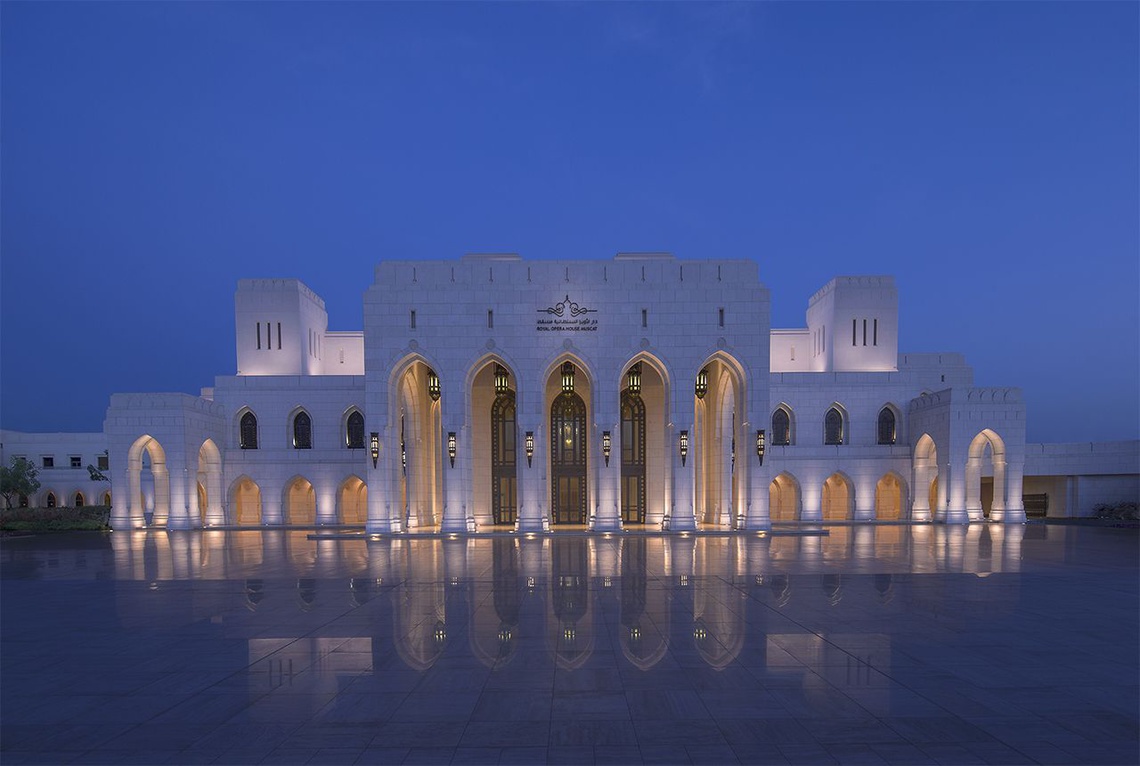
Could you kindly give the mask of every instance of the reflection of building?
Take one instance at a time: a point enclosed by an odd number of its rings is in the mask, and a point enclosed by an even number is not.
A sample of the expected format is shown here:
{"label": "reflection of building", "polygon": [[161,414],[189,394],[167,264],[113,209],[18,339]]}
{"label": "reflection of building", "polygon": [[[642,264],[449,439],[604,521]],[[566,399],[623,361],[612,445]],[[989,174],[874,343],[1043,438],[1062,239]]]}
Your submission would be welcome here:
{"label": "reflection of building", "polygon": [[[1024,520],[1025,410],[1018,389],[973,387],[973,373],[960,355],[899,353],[897,292],[891,277],[836,277],[809,299],[805,329],[770,329],[768,292],[751,261],[682,261],[663,254],[622,254],[606,262],[527,262],[514,255],[469,256],[457,261],[382,262],[365,297],[362,332],[329,332],[324,302],[297,280],[242,280],[236,293],[237,375],[219,376],[202,394],[116,394],[107,412],[105,435],[118,497],[115,525],[219,526],[358,524],[375,533],[417,530],[477,531],[495,527],[537,531],[555,526],[765,529],[773,522],[847,520]],[[1083,463],[1053,462],[1078,471]],[[1053,484],[1047,491],[1077,496]]]}

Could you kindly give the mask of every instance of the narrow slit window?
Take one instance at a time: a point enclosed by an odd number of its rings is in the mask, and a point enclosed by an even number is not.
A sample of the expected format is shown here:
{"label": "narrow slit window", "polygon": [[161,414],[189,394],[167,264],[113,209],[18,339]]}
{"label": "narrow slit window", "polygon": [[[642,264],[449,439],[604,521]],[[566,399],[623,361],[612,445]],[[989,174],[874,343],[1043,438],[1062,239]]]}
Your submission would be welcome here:
{"label": "narrow slit window", "polygon": [[718,308],[718,327],[725,327],[725,308]]}
{"label": "narrow slit window", "polygon": [[857,319],[852,319],[852,346],[856,346],[857,344],[856,340],[857,336]]}
{"label": "narrow slit window", "polygon": [[647,328],[648,324],[648,309],[641,309],[641,324],[642,328]]}
{"label": "narrow slit window", "polygon": [[[282,345],[281,334],[281,324],[279,321],[277,324],[277,349],[281,350]],[[269,330],[268,323],[267,326],[267,334]],[[269,339],[267,336],[267,346]]]}
{"label": "narrow slit window", "polygon": [[410,329],[416,329],[416,311],[411,309],[410,314]]}
{"label": "narrow slit window", "polygon": [[494,329],[494,315],[493,310],[488,310],[487,315],[487,323],[488,329]]}
{"label": "narrow slit window", "polygon": [[865,346],[867,345],[867,321],[865,318],[863,321],[863,328],[862,326],[863,334],[862,345]]}
{"label": "narrow slit window", "polygon": [[877,347],[877,318],[873,320],[873,345]]}
{"label": "narrow slit window", "polygon": [[261,345],[261,329],[260,331],[261,323],[257,321],[257,330],[256,334],[257,340],[257,349],[260,350],[262,346]]}

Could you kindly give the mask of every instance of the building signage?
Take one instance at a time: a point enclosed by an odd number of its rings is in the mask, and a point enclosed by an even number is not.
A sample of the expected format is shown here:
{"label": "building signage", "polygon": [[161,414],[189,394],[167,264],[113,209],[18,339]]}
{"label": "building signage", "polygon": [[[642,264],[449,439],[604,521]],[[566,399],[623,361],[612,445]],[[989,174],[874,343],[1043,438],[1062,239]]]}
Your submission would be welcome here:
{"label": "building signage", "polygon": [[598,328],[597,319],[590,318],[588,314],[597,313],[597,310],[584,307],[573,301],[566,295],[564,300],[546,308],[537,309],[537,313],[544,315],[539,317],[536,322],[536,330],[540,332],[595,332]]}

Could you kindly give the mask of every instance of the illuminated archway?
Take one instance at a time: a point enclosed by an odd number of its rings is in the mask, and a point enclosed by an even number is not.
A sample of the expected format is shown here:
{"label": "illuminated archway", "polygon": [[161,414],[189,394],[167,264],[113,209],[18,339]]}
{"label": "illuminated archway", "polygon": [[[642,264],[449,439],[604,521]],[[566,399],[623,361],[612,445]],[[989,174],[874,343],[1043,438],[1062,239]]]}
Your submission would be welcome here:
{"label": "illuminated archway", "polygon": [[849,478],[838,472],[828,477],[823,484],[821,509],[823,521],[836,521],[853,519],[853,511],[854,489]]}
{"label": "illuminated archway", "polygon": [[769,505],[770,517],[772,521],[794,521],[800,518],[801,508],[800,488],[798,482],[791,474],[785,472],[776,476],[770,484],[769,489]]}
{"label": "illuminated archway", "polygon": [[397,461],[395,465],[397,490],[400,501],[400,526],[406,529],[431,528],[441,524],[443,512],[443,483],[441,397],[458,394],[449,390],[433,368],[421,356],[411,356],[396,368],[393,379],[395,397],[390,428],[396,437]]}
{"label": "illuminated archway", "polygon": [[696,517],[698,522],[728,528],[743,516],[744,477],[748,463],[744,425],[746,421],[745,402],[745,376],[739,361],[727,354],[720,351],[703,364],[697,373],[694,391],[694,484]]}
{"label": "illuminated archway", "polygon": [[932,521],[940,511],[938,502],[937,481],[939,470],[936,444],[929,434],[924,433],[918,440],[915,447],[913,461],[914,480],[913,485],[915,489],[912,502],[911,521]]}
{"label": "illuminated archway", "polygon": [[313,485],[304,477],[296,476],[286,486],[283,499],[284,516],[286,524],[294,526],[313,526],[316,522],[316,499]]}
{"label": "illuminated archway", "polygon": [[548,430],[549,520],[551,524],[586,524],[593,514],[594,504],[593,478],[590,469],[594,457],[592,379],[587,367],[578,357],[563,354],[548,371],[545,379],[544,396]]}
{"label": "illuminated archway", "polygon": [[672,463],[668,458],[669,408],[672,386],[669,370],[660,359],[646,350],[630,358],[620,369],[622,374],[617,382],[619,413],[618,431],[613,443],[613,459],[618,460],[621,472],[619,488],[619,510],[624,524],[660,524],[672,500],[671,483]]}
{"label": "illuminated archway", "polygon": [[905,503],[905,492],[902,479],[897,474],[890,472],[881,477],[876,485],[875,518],[880,521],[894,521],[903,519],[903,510]]}
{"label": "illuminated archway", "polygon": [[230,507],[231,519],[234,524],[241,526],[256,526],[261,524],[262,510],[261,494],[259,486],[248,476],[241,476],[232,484],[230,492]]}
{"label": "illuminated archway", "polygon": [[[133,526],[144,526],[147,507],[146,499],[143,492],[144,474],[148,470],[153,483],[153,510],[152,523],[157,526],[168,524],[170,511],[170,486],[166,454],[160,443],[152,437],[144,434],[137,439],[128,450],[127,468],[129,488],[130,518]],[[144,462],[150,465],[144,467]]]}
{"label": "illuminated archway", "polygon": [[197,478],[198,492],[198,517],[203,526],[224,524],[224,510],[221,504],[222,494],[222,461],[220,451],[211,439],[206,439],[199,448]]}
{"label": "illuminated archway", "polygon": [[[974,437],[969,447],[966,468],[966,509],[970,521],[981,521],[993,511],[1005,511],[1005,498],[1006,450],[1004,440],[992,429],[983,429]],[[983,470],[987,461],[991,463],[993,476],[993,495],[990,508],[983,507],[981,484]]]}
{"label": "illuminated archway", "polygon": [[340,523],[348,525],[361,525],[367,522],[367,485],[358,477],[354,475],[347,478],[341,485],[338,495],[338,516]]}

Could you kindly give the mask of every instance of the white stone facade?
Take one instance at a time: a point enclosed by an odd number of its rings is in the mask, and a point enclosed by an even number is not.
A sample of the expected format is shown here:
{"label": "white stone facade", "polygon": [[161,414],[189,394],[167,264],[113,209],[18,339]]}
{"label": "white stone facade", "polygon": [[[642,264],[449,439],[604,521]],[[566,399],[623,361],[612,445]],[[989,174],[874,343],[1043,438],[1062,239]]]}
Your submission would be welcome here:
{"label": "white stone facade", "polygon": [[836,277],[809,299],[805,328],[771,329],[768,292],[753,261],[689,261],[653,253],[619,255],[609,261],[526,261],[515,255],[480,255],[449,261],[380,263],[364,300],[363,332],[329,332],[324,302],[297,280],[241,280],[235,297],[237,375],[220,377],[200,394],[125,394],[113,396],[104,427],[115,486],[122,489],[112,517],[117,527],[159,524],[174,527],[361,524],[371,532],[516,530],[541,531],[563,524],[594,529],[768,529],[773,523],[888,520],[948,522],[1024,520],[1025,410],[1018,388],[977,388],[961,354],[898,352],[898,296],[890,276]]}
{"label": "white stone facade", "polygon": [[94,480],[87,467],[103,468],[102,473],[110,479],[108,444],[103,433],[26,433],[0,429],[0,464],[9,465],[13,458],[23,458],[36,468],[40,489],[33,496],[14,498],[12,506],[49,507],[112,505],[113,497],[109,481]]}

